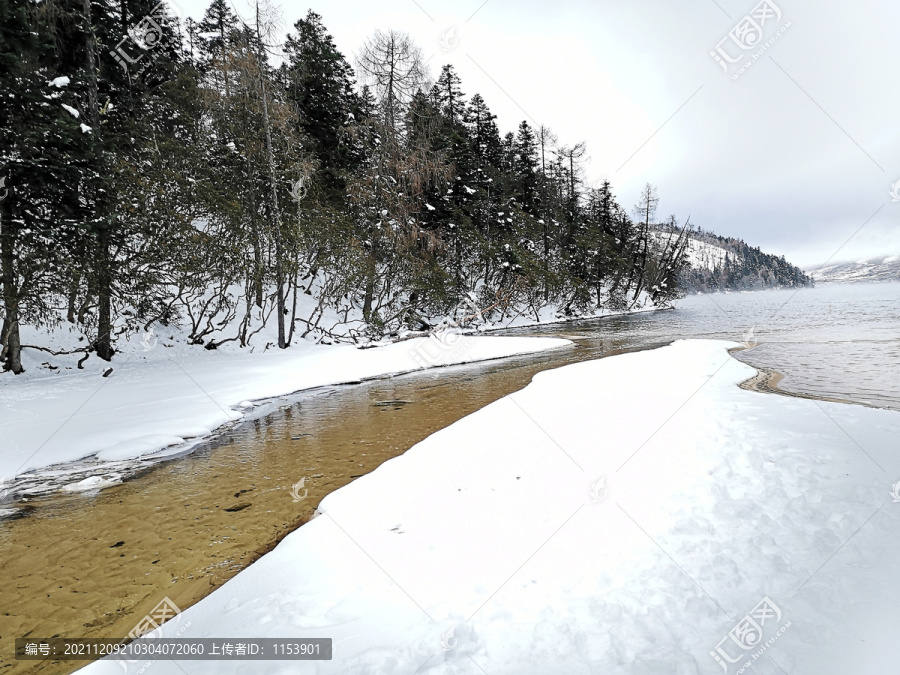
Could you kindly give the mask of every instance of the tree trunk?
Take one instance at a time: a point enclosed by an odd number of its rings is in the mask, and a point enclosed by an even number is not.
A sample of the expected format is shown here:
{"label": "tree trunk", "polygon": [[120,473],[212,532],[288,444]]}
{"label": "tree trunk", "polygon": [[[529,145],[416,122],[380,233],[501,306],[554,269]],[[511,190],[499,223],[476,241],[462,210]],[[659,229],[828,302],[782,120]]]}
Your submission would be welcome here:
{"label": "tree trunk", "polygon": [[[4,369],[12,372],[15,374],[21,374],[24,370],[21,360],[21,346],[18,321],[17,318],[11,322],[5,318],[3,328],[5,340],[5,344],[3,348],[4,359]],[[17,312],[9,312],[7,314],[15,314],[17,317]]]}
{"label": "tree trunk", "polygon": [[96,59],[95,55],[96,47],[91,15],[90,0],[82,0],[82,4],[85,26],[86,51],[88,76],[88,105],[87,116],[92,126],[92,133],[95,139],[99,140],[100,131],[99,116],[99,100],[98,93]]}
{"label": "tree trunk", "polygon": [[109,233],[106,223],[101,223],[97,238],[96,258],[97,270],[98,300],[98,334],[94,344],[98,356],[103,360],[110,361],[115,352],[112,346],[111,334],[112,330],[112,316],[111,267],[109,257]]}
{"label": "tree trunk", "polygon": [[640,255],[641,259],[637,283],[632,304],[633,308],[637,303],[639,294],[643,289],[644,282],[647,264],[649,241],[649,233],[647,228],[643,229],[642,244],[642,249]]}
{"label": "tree trunk", "polygon": [[292,292],[292,310],[291,314],[290,327],[288,332],[287,341],[288,345],[292,343],[296,323],[297,303],[297,299],[299,280],[295,276]]}
{"label": "tree trunk", "polygon": [[20,375],[24,370],[21,361],[21,344],[19,334],[19,295],[16,281],[14,245],[14,234],[9,227],[3,225],[9,222],[8,214],[4,208],[0,213],[0,278],[2,282],[3,299],[5,310],[5,314],[0,341],[2,345],[2,355],[4,363],[4,369]]}
{"label": "tree trunk", "polygon": [[[263,112],[263,120],[265,128],[267,161],[269,166],[272,216],[274,220],[273,235],[275,244],[276,304],[278,332],[278,346],[282,349],[287,347],[285,336],[285,315],[284,280],[282,260],[283,253],[282,230],[282,221],[277,191],[276,173],[270,121],[268,109],[264,54],[260,48],[258,56],[259,63]],[[262,41],[259,29],[259,7],[257,3],[257,36],[260,46]]]}
{"label": "tree trunk", "polygon": [[[97,280],[98,314],[98,334],[94,344],[98,356],[106,361],[110,361],[114,353],[111,340],[112,322],[112,273],[109,252],[109,224],[95,214],[99,226],[97,231],[95,257]],[[100,119],[97,64],[95,55],[96,47],[91,15],[90,0],[82,0],[83,16],[85,24],[85,30],[88,83],[88,103],[86,116],[90,123],[94,143],[99,147],[102,133]]]}
{"label": "tree trunk", "polygon": [[75,306],[77,299],[77,295],[79,283],[76,279],[71,286],[67,298],[67,321],[74,325],[76,317],[75,313],[76,309]]}
{"label": "tree trunk", "polygon": [[548,226],[545,217],[540,220],[544,221],[542,226],[543,248],[543,273],[544,271],[543,295],[544,301],[547,302],[549,298],[549,247]]}
{"label": "tree trunk", "polygon": [[262,232],[257,218],[258,208],[256,190],[252,190],[250,196],[251,201],[250,210],[250,216],[253,242],[253,269],[251,283],[254,296],[254,300],[257,307],[262,308],[264,301],[264,293],[263,282],[265,275],[263,256],[263,251]]}
{"label": "tree trunk", "polygon": [[364,319],[367,323],[371,323],[372,306],[374,295],[375,273],[376,264],[373,259],[369,264],[366,277],[363,306],[362,309]]}

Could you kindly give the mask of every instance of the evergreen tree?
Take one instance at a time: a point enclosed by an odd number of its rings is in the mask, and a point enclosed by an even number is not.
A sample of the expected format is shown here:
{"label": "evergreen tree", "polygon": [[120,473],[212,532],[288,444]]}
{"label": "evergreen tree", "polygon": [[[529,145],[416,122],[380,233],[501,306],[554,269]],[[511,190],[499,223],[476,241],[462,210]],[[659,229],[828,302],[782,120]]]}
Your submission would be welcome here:
{"label": "evergreen tree", "polygon": [[538,173],[538,149],[534,133],[527,121],[522,121],[518,128],[513,148],[514,152],[512,166],[514,194],[521,207],[528,213],[533,215],[537,213],[540,196]]}
{"label": "evergreen tree", "polygon": [[354,110],[358,105],[353,90],[354,81],[352,69],[334,44],[333,39],[326,31],[318,14],[310,10],[306,17],[295,24],[296,35],[288,35],[285,46],[287,56],[288,98],[296,107],[298,114],[298,131],[310,145],[309,150],[316,158],[318,165],[317,179],[331,200],[342,201],[346,192],[346,173],[352,170],[359,157],[354,155],[345,130],[354,120]]}

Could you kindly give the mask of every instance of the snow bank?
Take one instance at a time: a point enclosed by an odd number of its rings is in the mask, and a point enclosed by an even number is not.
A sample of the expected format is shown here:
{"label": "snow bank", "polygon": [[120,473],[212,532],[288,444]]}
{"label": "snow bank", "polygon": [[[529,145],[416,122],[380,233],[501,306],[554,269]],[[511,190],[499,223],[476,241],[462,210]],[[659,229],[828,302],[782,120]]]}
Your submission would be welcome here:
{"label": "snow bank", "polygon": [[[735,386],[755,372],[726,353],[732,342],[685,341],[657,350],[628,354],[539,373],[530,386],[457,422],[323,500],[320,516],[286,538],[277,548],[162,628],[162,637],[331,637],[334,642],[333,662],[257,662],[193,661],[183,666],[191,673],[440,673],[695,674],[740,672],[810,674],[889,672],[900,627],[900,583],[895,569],[900,555],[900,503],[893,503],[890,484],[900,479],[900,414],[886,411],[749,392]],[[87,673],[122,673],[115,661],[88,666]],[[156,660],[152,673],[182,673],[177,664]]]}
{"label": "snow bank", "polygon": [[349,346],[317,346],[302,344],[282,352],[250,353],[221,353],[198,351],[169,354],[164,344],[153,342],[153,350],[120,355],[112,365],[113,372],[104,378],[101,370],[111,365],[93,360],[89,371],[63,371],[39,377],[40,371],[22,380],[7,378],[0,392],[0,406],[4,411],[0,423],[0,482],[26,471],[90,456],[106,461],[120,461],[168,449],[165,454],[174,454],[192,444],[187,440],[206,436],[219,426],[242,417],[249,408],[248,400],[259,400],[317,387],[412,371],[416,369],[464,363],[546,350],[572,344],[568,340],[539,338],[475,337],[447,333],[440,338],[420,338],[364,350]]}

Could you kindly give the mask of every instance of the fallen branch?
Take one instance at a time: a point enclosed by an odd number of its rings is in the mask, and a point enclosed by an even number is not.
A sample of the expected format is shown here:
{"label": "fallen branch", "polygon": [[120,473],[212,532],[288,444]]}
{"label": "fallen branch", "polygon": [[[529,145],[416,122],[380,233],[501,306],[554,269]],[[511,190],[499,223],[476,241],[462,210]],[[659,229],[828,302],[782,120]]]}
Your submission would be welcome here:
{"label": "fallen branch", "polygon": [[21,349],[33,349],[49,353],[55,356],[76,354],[75,353],[89,352],[92,345],[87,346],[70,351],[54,351],[44,347],[29,345],[22,345]]}

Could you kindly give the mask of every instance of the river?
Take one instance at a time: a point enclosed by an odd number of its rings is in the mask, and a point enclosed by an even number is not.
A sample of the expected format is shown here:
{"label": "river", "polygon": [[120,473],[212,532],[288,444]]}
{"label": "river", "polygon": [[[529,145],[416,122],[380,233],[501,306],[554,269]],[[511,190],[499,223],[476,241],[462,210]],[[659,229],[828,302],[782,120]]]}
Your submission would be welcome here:
{"label": "river", "polygon": [[879,284],[778,291],[691,296],[679,302],[675,310],[505,331],[509,334],[568,337],[576,346],[537,355],[416,373],[344,387],[331,387],[280,399],[278,412],[228,430],[191,455],[155,465],[130,480],[94,494],[46,496],[25,504],[21,517],[0,521],[0,560],[6,582],[0,589],[0,635],[4,639],[0,663],[9,672],[65,673],[76,669],[78,662],[15,662],[9,653],[13,637],[113,637],[126,635],[165,595],[182,609],[199,600],[274,546],[279,539],[308,520],[321,498],[403,452],[435,431],[524,386],[541,370],[690,338],[728,339],[753,347],[735,354],[752,365],[785,374],[779,386],[787,391],[900,410],[900,284]]}

